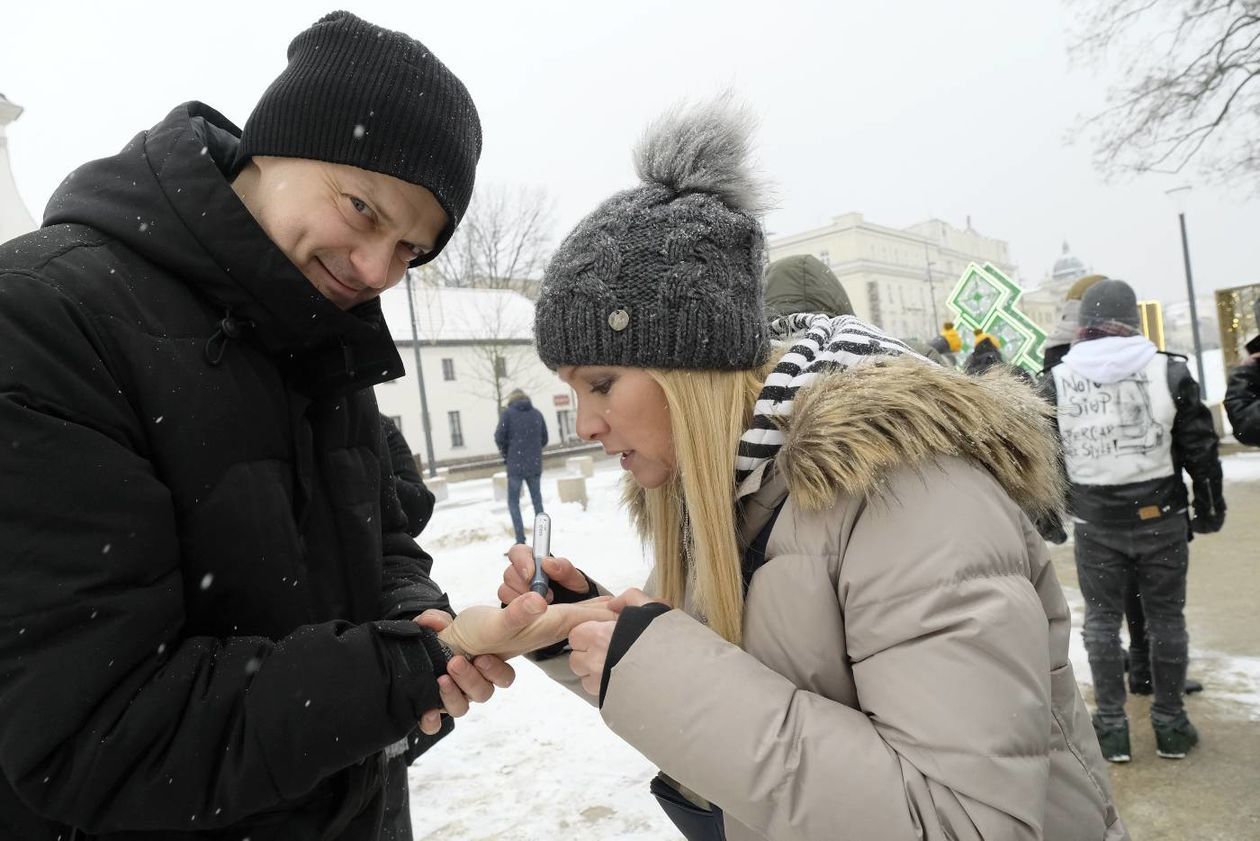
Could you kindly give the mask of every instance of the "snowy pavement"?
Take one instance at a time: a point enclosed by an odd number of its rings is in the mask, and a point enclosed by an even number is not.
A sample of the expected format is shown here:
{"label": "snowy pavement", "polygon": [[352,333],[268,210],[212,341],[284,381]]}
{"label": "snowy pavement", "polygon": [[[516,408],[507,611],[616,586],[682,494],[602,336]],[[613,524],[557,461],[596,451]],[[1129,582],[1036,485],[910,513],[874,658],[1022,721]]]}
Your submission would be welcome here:
{"label": "snowy pavement", "polygon": [[[455,732],[416,762],[410,770],[412,820],[416,839],[552,841],[558,838],[592,838],[643,841],[680,838],[647,791],[656,769],[603,725],[595,707],[555,684],[528,661],[516,661],[517,679],[512,687],[458,721]],[[446,589],[457,609],[475,603],[494,603],[512,533],[505,502],[493,502],[491,482],[487,479],[451,484],[451,499],[439,505],[420,542],[435,558],[434,577]],[[555,478],[564,473],[544,473],[543,489],[546,507],[553,520],[552,553],[569,557],[612,592],[643,584],[648,571],[640,543],[619,504],[622,472],[614,458],[598,463],[596,475],[588,481],[589,506],[556,503]],[[527,497],[522,506],[528,528],[531,513]]]}
{"label": "snowy pavement", "polygon": [[[594,838],[636,841],[680,838],[647,791],[656,769],[602,725],[595,708],[552,682],[530,663],[518,660],[516,684],[459,721],[455,732],[419,760],[410,771],[412,817],[416,839],[519,839]],[[420,543],[435,557],[434,577],[448,591],[456,607],[493,602],[512,538],[505,502],[493,502],[490,479],[452,484],[450,500],[440,504]],[[649,570],[640,543],[619,503],[622,472],[614,459],[598,462],[595,477],[588,479],[589,507],[554,503],[557,472],[544,474],[544,496],[553,521],[553,552],[567,556],[613,592],[642,584]],[[1242,717],[1260,721],[1260,658],[1227,656],[1196,649],[1192,651],[1195,675],[1211,674],[1214,696],[1238,703]],[[1078,629],[1084,612],[1079,592],[1065,587],[1075,620],[1070,652],[1078,680],[1087,685],[1090,676]],[[1246,452],[1223,458],[1227,482],[1260,482],[1260,452]]]}

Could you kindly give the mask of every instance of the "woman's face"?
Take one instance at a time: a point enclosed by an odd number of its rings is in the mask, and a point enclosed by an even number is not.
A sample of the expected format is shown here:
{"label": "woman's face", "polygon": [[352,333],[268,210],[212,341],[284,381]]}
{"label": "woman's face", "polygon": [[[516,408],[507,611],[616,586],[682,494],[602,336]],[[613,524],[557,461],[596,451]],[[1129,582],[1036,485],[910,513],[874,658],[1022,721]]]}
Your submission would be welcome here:
{"label": "woman's face", "polygon": [[607,453],[621,453],[621,467],[630,471],[639,485],[650,490],[664,485],[675,469],[675,459],[669,412],[664,392],[656,381],[643,369],[615,366],[565,366],[559,369],[559,376],[576,391],[578,401],[577,432],[582,439],[599,442]]}

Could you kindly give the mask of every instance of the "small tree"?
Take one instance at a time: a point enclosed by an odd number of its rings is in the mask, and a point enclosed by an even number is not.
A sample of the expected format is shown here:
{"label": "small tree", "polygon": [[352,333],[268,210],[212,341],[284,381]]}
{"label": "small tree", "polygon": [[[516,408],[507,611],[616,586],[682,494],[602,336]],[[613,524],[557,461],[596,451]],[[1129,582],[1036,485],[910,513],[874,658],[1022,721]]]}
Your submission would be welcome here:
{"label": "small tree", "polygon": [[553,203],[543,188],[515,187],[494,184],[478,189],[469,210],[449,245],[432,265],[442,285],[461,287],[503,289],[519,292],[531,298],[536,297],[537,280],[549,256],[549,244],[553,220]]}
{"label": "small tree", "polygon": [[[490,185],[478,188],[471,205],[450,243],[433,263],[424,267],[428,281],[435,285],[517,293],[531,299],[536,297],[539,276],[547,263],[554,205],[544,189]],[[477,324],[479,338],[472,350],[477,363],[469,374],[476,394],[492,399],[500,410],[511,387],[530,389],[539,386],[526,372],[532,367],[529,363],[536,356],[533,346],[519,342],[522,334],[527,335],[532,325],[522,322],[520,306],[514,306],[510,295],[484,295],[462,317]]]}
{"label": "small tree", "polygon": [[1128,172],[1179,173],[1194,160],[1206,178],[1213,181],[1241,180],[1254,190],[1260,188],[1260,46],[1260,0],[1068,0],[1075,9],[1077,24],[1070,49],[1073,56],[1095,65],[1119,61],[1121,74],[1108,91],[1106,109],[1083,120],[1081,127],[1094,135],[1096,165],[1108,176]]}

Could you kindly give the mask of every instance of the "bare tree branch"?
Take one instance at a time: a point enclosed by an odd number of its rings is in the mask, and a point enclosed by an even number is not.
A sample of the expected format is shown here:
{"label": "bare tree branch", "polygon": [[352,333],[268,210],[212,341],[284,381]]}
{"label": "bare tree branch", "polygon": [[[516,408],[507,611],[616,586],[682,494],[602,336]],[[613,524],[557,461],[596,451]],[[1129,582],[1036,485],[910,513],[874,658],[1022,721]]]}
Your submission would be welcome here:
{"label": "bare tree branch", "polygon": [[1260,0],[1074,0],[1079,27],[1069,52],[1093,63],[1120,61],[1126,66],[1108,92],[1106,108],[1080,121],[1079,127],[1093,134],[1096,165],[1107,175],[1151,172],[1180,173],[1193,161],[1210,181],[1241,180],[1253,191],[1260,191],[1260,151],[1260,85],[1255,81],[1260,75]]}
{"label": "bare tree branch", "polygon": [[553,204],[544,189],[491,185],[478,187],[471,206],[449,244],[432,264],[426,276],[436,285],[496,291],[502,294],[475,295],[470,316],[477,322],[480,335],[471,352],[477,361],[469,376],[474,394],[494,401],[501,410],[507,393],[513,386],[528,390],[543,385],[529,376],[536,355],[531,343],[520,342],[523,328],[527,336],[529,325],[519,324],[521,308],[515,305],[509,292],[535,298],[538,281],[549,255]]}

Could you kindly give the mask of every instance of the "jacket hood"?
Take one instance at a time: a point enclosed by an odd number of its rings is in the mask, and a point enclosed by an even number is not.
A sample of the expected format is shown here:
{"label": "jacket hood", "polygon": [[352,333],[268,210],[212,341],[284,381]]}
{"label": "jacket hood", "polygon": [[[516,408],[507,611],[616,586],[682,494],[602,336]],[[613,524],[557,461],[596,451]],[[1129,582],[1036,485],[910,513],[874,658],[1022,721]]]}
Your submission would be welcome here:
{"label": "jacket hood", "polygon": [[1131,376],[1145,368],[1158,352],[1156,346],[1143,335],[1128,336],[1110,336],[1077,342],[1063,358],[1063,363],[1088,379],[1101,384],[1111,384]]}
{"label": "jacket hood", "polygon": [[833,316],[853,315],[854,311],[845,290],[833,273],[819,260],[811,255],[796,255],[777,260],[768,267],[766,276],[765,303],[768,317],[772,317],[800,312],[823,313]]}
{"label": "jacket hood", "polygon": [[1030,516],[1060,509],[1064,491],[1052,425],[1053,409],[1022,380],[1001,368],[977,377],[910,359],[879,359],[825,376],[797,396],[798,404],[784,426],[786,440],[774,462],[799,506],[817,510],[831,503],[837,492],[863,497],[877,496],[884,477],[894,469],[920,466],[936,457],[958,456],[988,471]]}
{"label": "jacket hood", "polygon": [[285,254],[276,247],[233,191],[229,180],[236,169],[240,130],[212,108],[194,101],[176,107],[162,122],[135,137],[118,155],[91,162],[74,171],[57,189],[46,210],[44,225],[81,224],[103,232],[190,286],[224,312],[251,326],[247,339],[258,342],[270,353],[318,357],[313,369],[306,358],[302,367],[320,382],[311,384],[317,389],[361,387],[403,374],[402,364],[385,325],[379,302],[374,300],[344,313],[317,291]]}
{"label": "jacket hood", "polygon": [[528,411],[533,408],[530,398],[526,397],[522,397],[512,401],[509,405],[509,407],[518,411]]}

